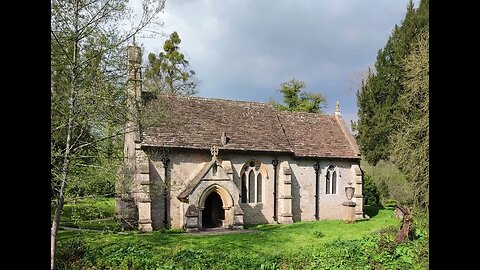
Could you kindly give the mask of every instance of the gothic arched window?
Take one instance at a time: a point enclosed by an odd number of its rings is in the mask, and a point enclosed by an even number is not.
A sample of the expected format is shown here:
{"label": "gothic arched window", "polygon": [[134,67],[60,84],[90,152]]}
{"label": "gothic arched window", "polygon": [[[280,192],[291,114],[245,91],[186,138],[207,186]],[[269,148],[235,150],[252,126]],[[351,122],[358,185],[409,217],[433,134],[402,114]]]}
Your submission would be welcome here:
{"label": "gothic arched window", "polygon": [[242,174],[241,180],[241,184],[242,188],[241,189],[242,193],[241,195],[242,197],[241,202],[243,203],[247,203],[247,192],[246,179],[246,175],[244,174]]}
{"label": "gothic arched window", "polygon": [[255,202],[255,177],[254,170],[250,170],[248,180],[248,202],[251,203]]}
{"label": "gothic arched window", "polygon": [[337,173],[334,171],[332,175],[332,179],[331,192],[332,194],[336,194],[336,189],[337,177]]}
{"label": "gothic arched window", "polygon": [[260,173],[257,176],[257,195],[256,199],[257,197],[257,202],[262,202],[262,177]]}
{"label": "gothic arched window", "polygon": [[325,194],[336,194],[337,188],[337,172],[335,171],[333,166],[329,166],[325,175],[326,179],[325,186]]}
{"label": "gothic arched window", "polygon": [[242,173],[241,178],[241,187],[242,195],[241,203],[257,203],[262,202],[263,188],[263,179],[262,175],[260,171],[260,164],[258,164],[254,161],[250,161]]}

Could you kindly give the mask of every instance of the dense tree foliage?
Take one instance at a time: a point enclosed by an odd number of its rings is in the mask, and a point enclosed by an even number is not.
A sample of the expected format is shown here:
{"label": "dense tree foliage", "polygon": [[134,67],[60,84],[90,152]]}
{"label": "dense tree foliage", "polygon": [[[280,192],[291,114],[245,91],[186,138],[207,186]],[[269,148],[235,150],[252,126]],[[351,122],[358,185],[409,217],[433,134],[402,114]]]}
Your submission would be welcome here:
{"label": "dense tree foliage", "polygon": [[278,110],[289,111],[307,112],[314,113],[323,113],[327,103],[326,98],[322,94],[302,91],[307,85],[302,81],[297,80],[294,78],[290,80],[281,84],[281,88],[279,90],[283,95],[283,100],[284,104],[279,103],[272,99],[271,102]]}
{"label": "dense tree foliage", "polygon": [[401,109],[402,104],[400,101],[400,97],[405,91],[406,72],[404,67],[406,59],[411,52],[415,50],[417,37],[428,28],[428,0],[422,0],[419,7],[415,9],[412,1],[408,4],[406,15],[400,26],[395,26],[391,36],[388,40],[384,48],[378,51],[377,58],[375,64],[375,70],[369,70],[367,77],[362,83],[361,87],[357,93],[359,110],[358,115],[359,119],[356,127],[358,131],[357,139],[365,159],[374,165],[381,159],[389,160],[392,150],[392,146],[390,138],[400,127],[399,121],[392,121]]}
{"label": "dense tree foliage", "polygon": [[163,50],[158,56],[153,53],[148,53],[148,62],[145,73],[145,81],[144,86],[146,91],[157,94],[161,93],[165,94],[188,95],[192,95],[197,93],[197,87],[198,83],[195,77],[195,72],[189,68],[189,61],[186,60],[184,54],[180,52],[179,44],[182,42],[177,32],[173,32],[165,42],[163,46]]}
{"label": "dense tree foliage", "polygon": [[[374,166],[364,161],[361,162],[361,166],[364,173],[364,196],[368,196],[368,191],[373,191],[373,194],[378,191],[380,202],[383,205],[389,204],[389,202],[411,205],[413,201],[413,190],[411,182],[408,181],[406,175],[400,170],[397,167],[392,161],[387,161],[381,160]],[[374,184],[376,188],[376,192],[373,187],[367,187],[371,184]]]}
{"label": "dense tree foliage", "polygon": [[138,18],[125,0],[75,0],[63,1],[51,0],[51,162],[52,204],[55,210],[51,231],[51,268],[55,269],[56,240],[59,223],[66,195],[81,195],[76,187],[87,182],[84,178],[105,177],[114,179],[115,164],[109,163],[122,160],[120,141],[124,131],[126,109],[125,102],[126,42],[143,30],[157,25],[159,12],[164,8],[164,1],[150,0],[143,0],[143,13]]}
{"label": "dense tree foliage", "polygon": [[[378,52],[374,71],[370,70],[357,93],[359,110],[358,115],[359,119],[356,128],[358,132],[357,139],[366,160],[374,166],[381,160],[391,160],[402,172],[413,187],[413,204],[428,210],[429,171],[428,167],[429,161],[429,118],[428,114],[429,102],[429,11],[429,0],[421,0],[418,8],[414,8],[412,1],[408,4],[406,15],[400,26],[395,26],[391,36],[383,49]],[[393,186],[387,181],[378,183],[384,186]]]}
{"label": "dense tree foliage", "polygon": [[428,209],[429,201],[429,91],[429,33],[427,27],[424,32],[419,36],[414,49],[404,62],[405,81],[403,82],[405,90],[400,97],[399,103],[401,105],[395,119],[398,123],[400,127],[397,132],[392,135],[392,160],[406,175],[412,181],[414,188],[414,196],[416,205]]}

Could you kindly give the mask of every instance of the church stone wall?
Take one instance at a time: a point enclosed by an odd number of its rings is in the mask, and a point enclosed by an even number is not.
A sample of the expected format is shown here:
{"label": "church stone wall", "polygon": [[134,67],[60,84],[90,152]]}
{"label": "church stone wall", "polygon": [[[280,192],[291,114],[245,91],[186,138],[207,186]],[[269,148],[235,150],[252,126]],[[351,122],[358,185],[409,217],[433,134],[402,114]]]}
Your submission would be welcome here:
{"label": "church stone wall", "polygon": [[[293,159],[287,155],[277,155],[279,163],[277,171],[277,190],[279,199],[277,203],[277,214],[281,223],[282,206],[279,197],[285,195],[283,191],[283,180],[285,176],[280,168],[285,164],[291,168],[291,212],[294,222],[315,220],[315,172],[314,168],[315,160],[303,159]],[[169,161],[167,171],[167,181],[170,185],[168,204],[168,227],[175,228],[183,228],[186,221],[185,212],[188,206],[177,199],[178,196],[201,163],[211,161],[211,155],[209,150],[199,150],[177,149],[171,151],[168,155]],[[253,159],[260,161],[265,168],[266,175],[263,176],[263,196],[261,203],[247,203],[233,202],[240,205],[244,213],[244,224],[274,223],[273,212],[274,168],[271,161],[276,158],[274,154],[246,154],[235,152],[227,152],[220,149],[218,155],[218,160],[230,160],[233,168],[233,181],[241,191],[241,184],[240,173],[243,165]],[[332,159],[321,159],[319,175],[319,219],[342,219],[342,202],[346,201],[345,188],[350,181],[354,186],[358,179],[351,168],[356,162]],[[151,155],[150,171],[151,177],[151,185],[160,187],[158,188],[151,187],[152,205],[152,225],[154,229],[164,228],[164,202],[163,198],[164,176],[164,170],[160,155]],[[337,182],[336,194],[325,194],[325,174],[329,165],[334,165],[338,175]]]}
{"label": "church stone wall", "polygon": [[[319,200],[318,204],[319,210],[319,219],[342,219],[342,202],[346,201],[345,188],[350,180],[354,186],[354,179],[351,170],[352,162],[339,160],[330,160],[324,159],[319,162],[320,166],[319,175]],[[311,221],[316,220],[315,217],[315,182],[316,176],[314,168],[315,160],[290,159],[289,161],[292,172],[292,209],[293,219],[295,222],[302,221]],[[329,165],[334,166],[337,173],[339,172],[340,177],[337,176],[337,181],[336,194],[326,194],[326,172]]]}
{"label": "church stone wall", "polygon": [[[209,151],[192,151],[178,150],[176,151],[171,151],[168,155],[169,160],[167,170],[167,185],[170,187],[168,192],[170,195],[167,201],[168,208],[167,217],[168,222],[166,227],[177,228],[182,228],[183,224],[183,211],[180,213],[181,206],[183,208],[182,204],[176,197],[183,189],[191,176],[197,168],[200,163],[211,160],[211,156]],[[165,183],[164,174],[165,170],[160,155],[153,155],[151,158],[153,168],[157,175],[159,186],[163,187],[158,189],[162,196],[157,200],[152,199],[152,203],[154,203],[155,213],[152,213],[152,220],[156,228],[164,228],[164,209],[163,188]],[[185,207],[184,211],[188,210]]]}

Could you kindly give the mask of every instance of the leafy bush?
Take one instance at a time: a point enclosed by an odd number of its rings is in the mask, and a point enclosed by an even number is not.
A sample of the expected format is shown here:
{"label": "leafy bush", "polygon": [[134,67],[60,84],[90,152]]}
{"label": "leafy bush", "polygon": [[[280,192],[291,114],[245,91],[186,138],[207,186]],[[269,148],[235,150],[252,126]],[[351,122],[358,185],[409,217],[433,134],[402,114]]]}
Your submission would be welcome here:
{"label": "leafy bush", "polygon": [[390,197],[389,187],[384,179],[381,179],[378,185],[379,188],[378,189],[381,195],[381,197],[384,201],[389,199]]}
{"label": "leafy bush", "polygon": [[388,208],[395,208],[395,207],[397,203],[398,202],[394,199],[386,199],[383,203],[384,206]]}
{"label": "leafy bush", "polygon": [[58,269],[74,269],[79,266],[79,260],[82,258],[86,251],[86,247],[85,242],[83,238],[73,238],[65,241],[58,246],[57,255],[57,265]]}
{"label": "leafy bush", "polygon": [[393,227],[389,227],[379,231],[376,234],[368,235],[359,240],[344,240],[338,239],[330,243],[325,245],[320,249],[316,250],[312,256],[311,262],[307,269],[428,269],[428,240],[424,241],[407,241],[401,244],[395,242],[395,235],[399,228]]}
{"label": "leafy bush", "polygon": [[312,257],[312,261],[308,269],[364,269],[360,267],[364,262],[364,258],[363,253],[358,240],[342,240],[338,239],[333,242],[325,245],[322,249],[318,250]]}
{"label": "leafy bush", "polygon": [[363,180],[364,182],[364,191],[363,189],[364,197],[364,204],[373,206],[377,206],[380,205],[380,194],[377,188],[377,187],[373,182],[368,174],[364,174]]}
{"label": "leafy bush", "polygon": [[[92,166],[82,167],[77,169],[66,187],[66,197],[79,197],[95,195],[105,196],[105,195],[113,197],[115,188],[115,182],[117,178],[117,172],[118,168],[121,163],[116,159],[101,158],[95,162]],[[120,156],[122,148],[115,150],[116,154]]]}
{"label": "leafy bush", "polygon": [[406,177],[392,162],[388,161],[380,160],[377,165],[373,166],[364,161],[361,162],[361,167],[368,179],[367,180],[374,183],[379,193],[382,205],[386,200],[393,199],[403,204],[411,205],[413,201],[413,189],[411,185],[407,180]]}

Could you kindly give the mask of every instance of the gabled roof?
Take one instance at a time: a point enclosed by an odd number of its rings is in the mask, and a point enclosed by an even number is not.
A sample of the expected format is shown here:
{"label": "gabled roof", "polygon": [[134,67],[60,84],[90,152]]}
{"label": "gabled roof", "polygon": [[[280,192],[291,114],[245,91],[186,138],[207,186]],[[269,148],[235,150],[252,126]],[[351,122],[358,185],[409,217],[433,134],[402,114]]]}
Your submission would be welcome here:
{"label": "gabled roof", "polygon": [[211,168],[212,166],[216,161],[217,160],[212,160],[209,162],[203,162],[198,166],[196,171],[194,172],[193,177],[187,181],[187,185],[177,197],[180,201],[187,202],[188,202],[188,197],[192,191],[198,184]]}
{"label": "gabled roof", "polygon": [[295,112],[278,112],[279,119],[284,128],[285,134],[295,155],[295,156],[310,157],[359,157],[358,148],[353,138],[353,145],[349,140],[348,136],[351,136],[340,116],[330,115],[322,115],[313,113]]}
{"label": "gabled roof", "polygon": [[[222,180],[231,181],[226,171],[218,162],[216,158],[208,162],[203,162],[198,166],[196,170],[188,181],[186,186],[177,197],[180,201],[184,202],[188,202],[189,196],[195,188],[199,185],[200,181],[205,180]],[[217,163],[217,171],[214,175],[212,171],[212,166]]]}
{"label": "gabled roof", "polygon": [[[238,101],[195,97],[161,96],[162,101],[167,117],[159,126],[147,128],[144,133],[142,145],[152,146],[198,149],[209,149],[213,145],[225,150],[261,151],[290,153],[298,157],[313,157],[360,158],[358,146],[340,116],[295,112],[279,112],[272,105],[265,103]],[[222,132],[226,132],[229,139],[227,144],[222,146],[221,141]]]}

